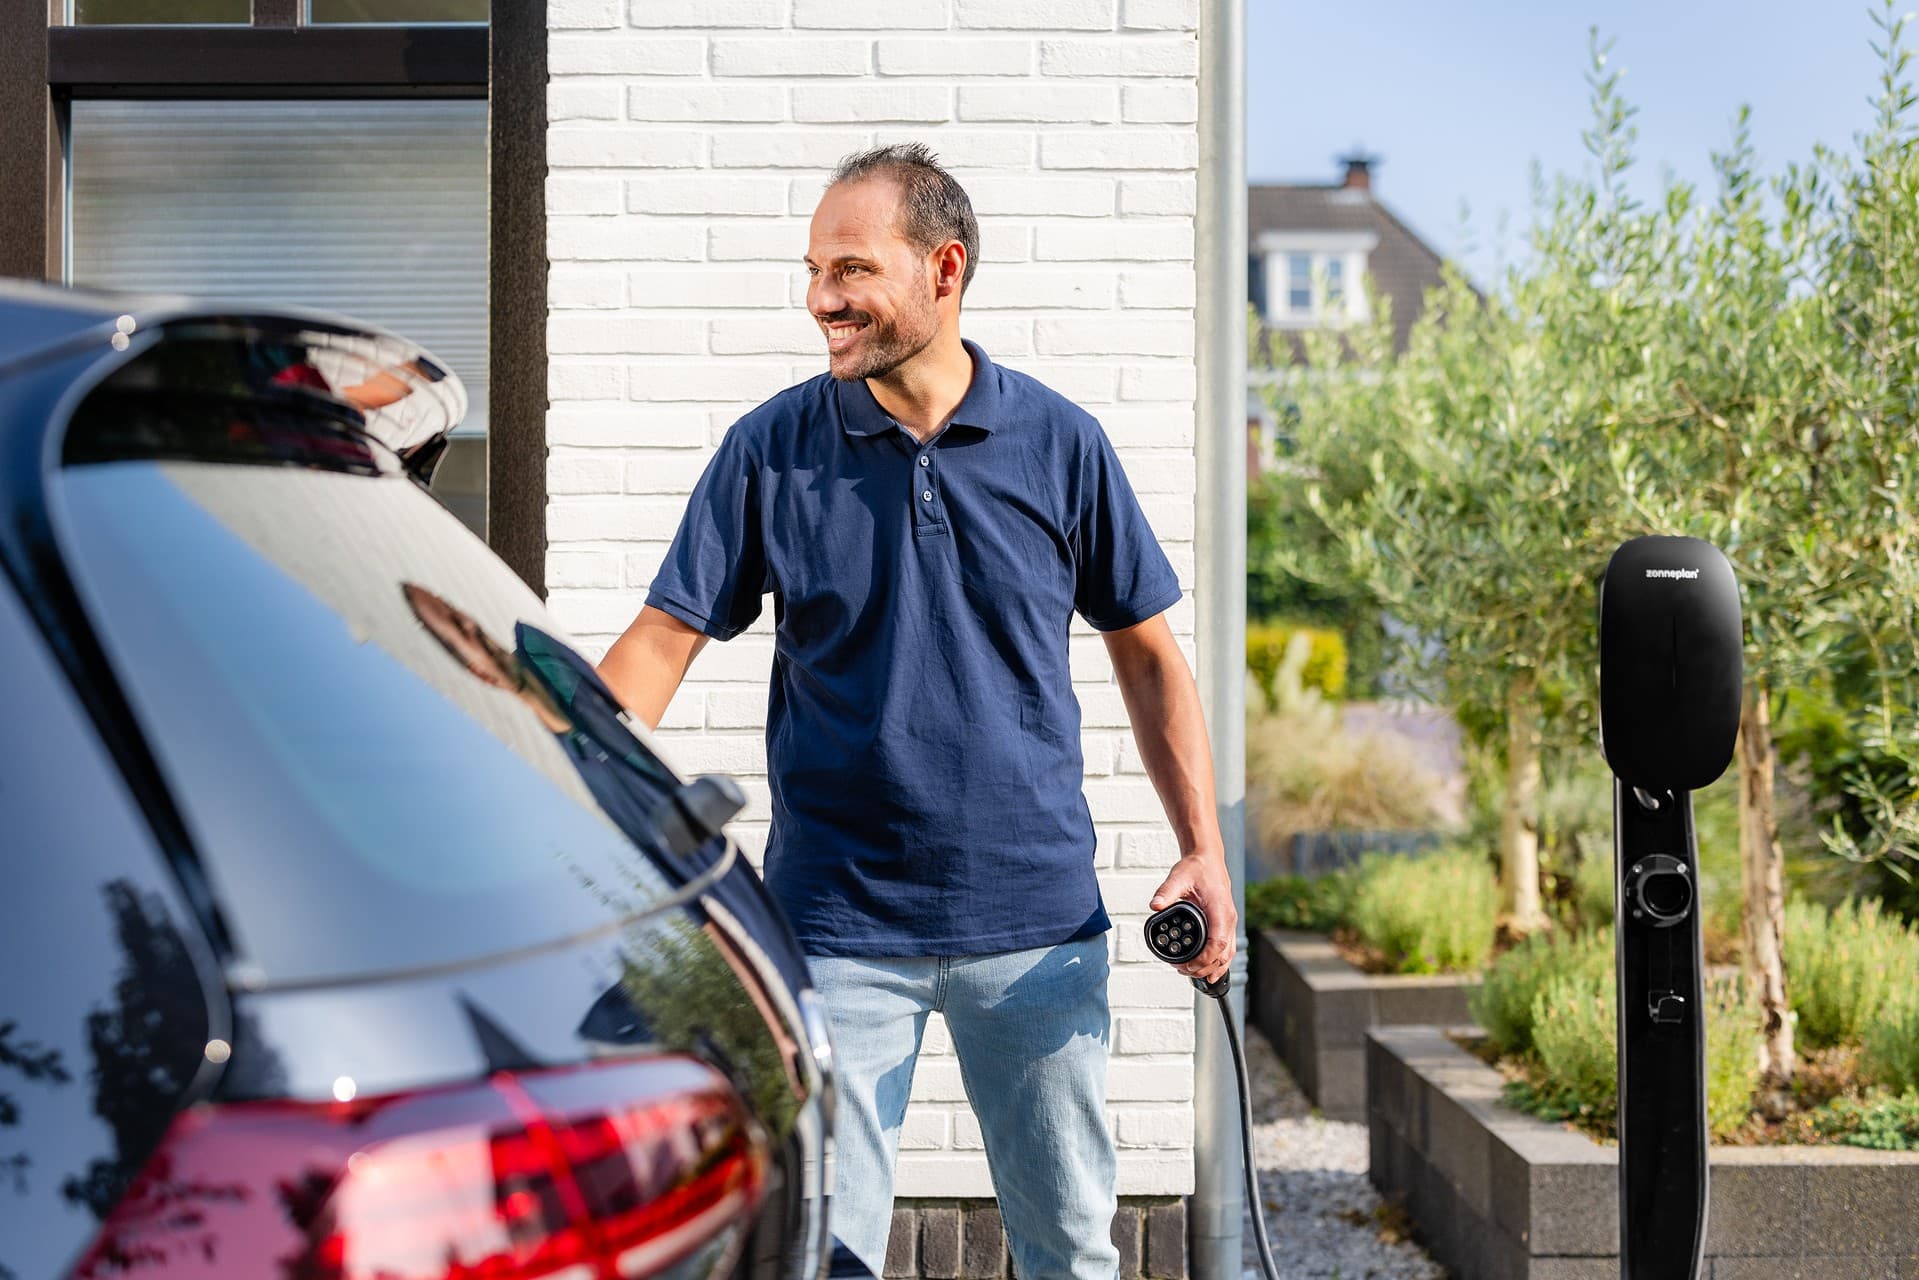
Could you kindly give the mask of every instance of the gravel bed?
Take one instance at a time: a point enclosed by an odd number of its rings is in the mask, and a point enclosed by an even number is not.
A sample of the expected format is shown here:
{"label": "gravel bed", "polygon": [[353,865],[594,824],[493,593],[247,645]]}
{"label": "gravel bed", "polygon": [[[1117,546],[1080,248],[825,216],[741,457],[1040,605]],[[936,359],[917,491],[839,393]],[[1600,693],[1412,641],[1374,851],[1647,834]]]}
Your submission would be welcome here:
{"label": "gravel bed", "polygon": [[[1368,1178],[1368,1134],[1364,1124],[1332,1122],[1317,1115],[1263,1035],[1249,1025],[1244,1040],[1253,1097],[1255,1155],[1273,1255],[1282,1280],[1445,1280],[1447,1272],[1412,1242],[1388,1243],[1405,1219],[1388,1211]],[[1250,1220],[1242,1227],[1244,1280],[1262,1280]]]}

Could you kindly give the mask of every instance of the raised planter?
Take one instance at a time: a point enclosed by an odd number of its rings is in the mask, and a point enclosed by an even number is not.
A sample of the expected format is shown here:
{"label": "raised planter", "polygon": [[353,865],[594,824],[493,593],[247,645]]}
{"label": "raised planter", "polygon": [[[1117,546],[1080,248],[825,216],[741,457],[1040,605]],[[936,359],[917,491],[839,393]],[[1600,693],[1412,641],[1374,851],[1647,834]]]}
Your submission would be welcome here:
{"label": "raised planter", "polygon": [[1312,933],[1268,929],[1253,938],[1249,1006],[1251,1016],[1284,1061],[1302,1090],[1329,1119],[1357,1122],[1366,1120],[1367,1068],[1365,1033],[1369,1027],[1405,1024],[1446,1025],[1471,1021],[1465,1000],[1478,978],[1451,975],[1415,976],[1369,975],[1342,959],[1327,936]]}
{"label": "raised planter", "polygon": [[[1403,1198],[1418,1238],[1453,1275],[1479,1280],[1618,1280],[1618,1152],[1568,1128],[1511,1110],[1499,1103],[1503,1077],[1451,1041],[1440,1027],[1376,1027],[1367,1037],[1371,1180],[1385,1196]],[[1897,1280],[1919,1274],[1919,1153],[1880,1152],[1848,1147],[1713,1147],[1705,1271],[1714,1280],[1856,1280]]]}

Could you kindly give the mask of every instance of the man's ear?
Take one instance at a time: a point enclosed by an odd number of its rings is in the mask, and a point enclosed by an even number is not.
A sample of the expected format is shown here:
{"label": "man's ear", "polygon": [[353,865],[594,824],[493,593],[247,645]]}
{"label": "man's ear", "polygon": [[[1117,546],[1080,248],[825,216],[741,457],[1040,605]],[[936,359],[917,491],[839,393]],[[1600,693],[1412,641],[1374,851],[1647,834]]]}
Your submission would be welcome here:
{"label": "man's ear", "polygon": [[957,295],[961,290],[964,279],[966,264],[966,250],[958,240],[950,241],[935,252],[933,260],[936,298]]}

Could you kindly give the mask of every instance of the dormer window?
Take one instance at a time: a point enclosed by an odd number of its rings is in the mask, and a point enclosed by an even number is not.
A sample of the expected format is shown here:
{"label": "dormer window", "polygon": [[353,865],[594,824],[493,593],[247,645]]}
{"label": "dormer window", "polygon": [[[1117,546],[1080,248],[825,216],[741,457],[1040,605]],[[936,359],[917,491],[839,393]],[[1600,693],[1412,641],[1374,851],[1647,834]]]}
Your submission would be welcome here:
{"label": "dormer window", "polygon": [[1368,254],[1378,240],[1371,232],[1335,233],[1267,232],[1259,237],[1257,247],[1264,269],[1264,317],[1269,326],[1297,328],[1344,324],[1367,318],[1365,294],[1357,284],[1366,271]]}

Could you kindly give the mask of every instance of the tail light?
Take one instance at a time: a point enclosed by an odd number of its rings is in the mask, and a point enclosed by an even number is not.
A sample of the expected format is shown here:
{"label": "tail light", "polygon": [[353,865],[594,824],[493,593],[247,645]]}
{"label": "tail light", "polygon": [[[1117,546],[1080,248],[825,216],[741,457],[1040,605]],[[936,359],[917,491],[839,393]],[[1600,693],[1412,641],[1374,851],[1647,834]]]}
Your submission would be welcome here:
{"label": "tail light", "polygon": [[75,1275],[274,1277],[289,1280],[607,1280],[620,1276],[698,1280],[730,1265],[767,1182],[767,1143],[725,1078],[692,1058],[664,1057],[497,1076],[478,1084],[338,1103],[251,1102],[202,1107],[181,1115],[105,1224]]}

